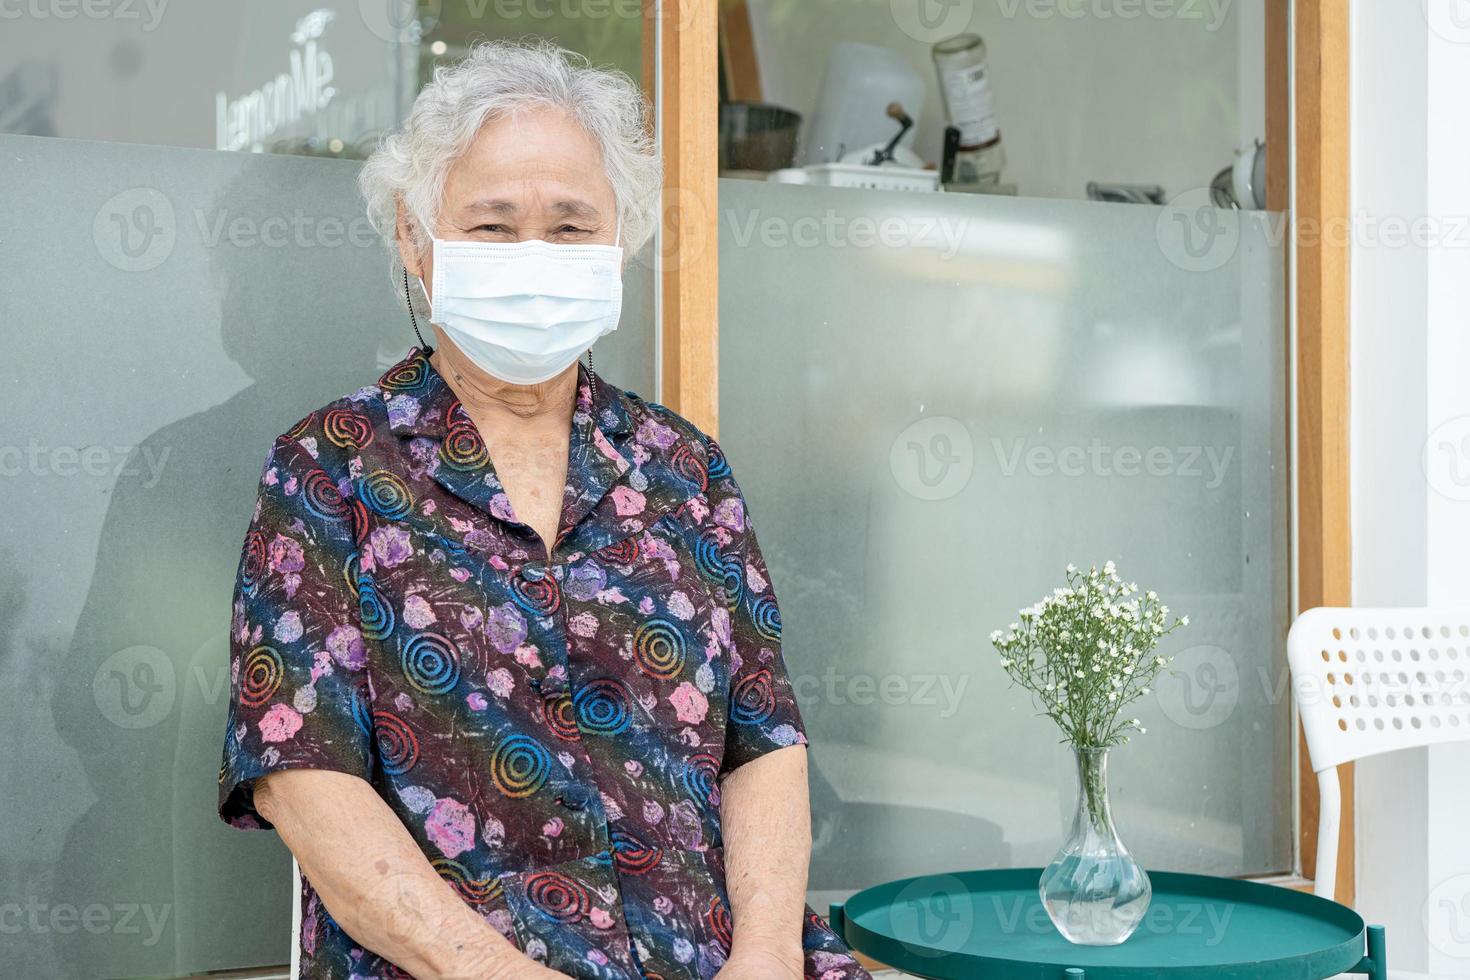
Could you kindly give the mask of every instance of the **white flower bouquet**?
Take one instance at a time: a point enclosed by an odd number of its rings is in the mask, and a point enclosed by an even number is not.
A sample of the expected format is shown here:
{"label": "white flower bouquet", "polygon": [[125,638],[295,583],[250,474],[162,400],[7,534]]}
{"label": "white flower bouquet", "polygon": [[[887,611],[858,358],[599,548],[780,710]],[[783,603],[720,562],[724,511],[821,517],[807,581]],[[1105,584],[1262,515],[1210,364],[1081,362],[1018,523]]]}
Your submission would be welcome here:
{"label": "white flower bouquet", "polygon": [[1188,624],[1188,616],[1169,621],[1169,610],[1153,591],[1140,592],[1136,583],[1123,583],[1110,560],[1100,570],[1094,566],[1084,572],[1073,565],[1066,566],[1067,585],[1019,613],[1019,621],[990,635],[1011,680],[1031,693],[1045,715],[1058,724],[1065,742],[1078,749],[1103,749],[1126,743],[1133,732],[1145,732],[1138,718],[1123,719],[1123,708],[1151,693],[1151,682],[1171,661],[1153,652],[1162,638]]}

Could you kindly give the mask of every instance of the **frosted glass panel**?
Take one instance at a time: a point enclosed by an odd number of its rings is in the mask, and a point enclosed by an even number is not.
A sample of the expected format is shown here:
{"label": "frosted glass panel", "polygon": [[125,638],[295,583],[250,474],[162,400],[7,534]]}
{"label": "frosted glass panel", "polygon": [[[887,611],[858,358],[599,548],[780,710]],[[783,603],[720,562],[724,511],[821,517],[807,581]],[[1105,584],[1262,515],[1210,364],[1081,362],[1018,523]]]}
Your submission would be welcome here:
{"label": "frosted glass panel", "polygon": [[[351,162],[0,135],[0,262],[7,271],[0,299],[5,414],[0,440],[0,478],[8,513],[0,528],[0,932],[0,975],[49,978],[166,976],[288,961],[289,857],[275,834],[234,832],[214,816],[228,689],[227,633],[234,574],[259,475],[272,439],[307,412],[374,379],[413,342],[407,314],[394,295],[386,253],[363,221]],[[652,393],[653,326],[647,265],[630,262],[622,327],[598,345],[598,370],[618,384]]]}
{"label": "frosted glass panel", "polygon": [[811,740],[815,851],[810,884],[819,897],[902,876],[960,868],[1042,865],[1054,854],[1073,795],[1071,757],[1022,690],[1009,688],[987,635],[1061,583],[1066,564],[1110,560],[1193,622],[1165,646],[1178,665],[1135,710],[1150,731],[1113,757],[1114,802],[1124,836],[1148,867],[1234,874],[1283,870],[1291,863],[1290,729],[1283,641],[1287,618],[1284,267],[1278,216],[1121,205],[787,186],[721,181],[721,441],[747,496],[782,604],[786,657],[799,689]]}

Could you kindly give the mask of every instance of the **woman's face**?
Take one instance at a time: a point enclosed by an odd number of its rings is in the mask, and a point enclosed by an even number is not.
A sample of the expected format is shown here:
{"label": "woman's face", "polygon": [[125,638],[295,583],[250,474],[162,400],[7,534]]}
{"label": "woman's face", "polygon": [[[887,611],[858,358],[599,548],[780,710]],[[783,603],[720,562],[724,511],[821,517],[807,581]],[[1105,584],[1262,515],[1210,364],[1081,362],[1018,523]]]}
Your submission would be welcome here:
{"label": "woman's face", "polygon": [[[615,197],[597,145],[583,129],[557,109],[532,109],[488,122],[447,175],[435,236],[445,240],[503,242],[534,240],[570,244],[615,244],[617,226]],[[433,280],[432,253],[414,255],[400,210],[399,244],[405,267],[430,289]]]}

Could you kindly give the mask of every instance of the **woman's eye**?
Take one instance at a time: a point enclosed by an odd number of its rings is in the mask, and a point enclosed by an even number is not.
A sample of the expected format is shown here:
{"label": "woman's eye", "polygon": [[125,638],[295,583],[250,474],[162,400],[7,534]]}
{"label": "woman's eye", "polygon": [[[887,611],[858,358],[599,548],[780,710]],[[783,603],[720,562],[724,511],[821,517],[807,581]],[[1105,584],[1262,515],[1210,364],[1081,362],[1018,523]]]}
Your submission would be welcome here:
{"label": "woman's eye", "polygon": [[572,234],[581,233],[584,229],[571,225],[564,225],[559,227],[555,230],[557,234]]}

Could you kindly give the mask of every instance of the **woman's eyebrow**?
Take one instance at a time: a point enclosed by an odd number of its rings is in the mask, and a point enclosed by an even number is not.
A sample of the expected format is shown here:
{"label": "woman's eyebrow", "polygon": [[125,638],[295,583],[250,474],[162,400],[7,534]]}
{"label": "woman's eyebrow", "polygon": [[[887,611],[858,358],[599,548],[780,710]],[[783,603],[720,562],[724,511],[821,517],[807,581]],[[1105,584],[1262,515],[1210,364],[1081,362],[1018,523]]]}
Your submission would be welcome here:
{"label": "woman's eyebrow", "polygon": [[[550,210],[560,217],[570,217],[591,222],[598,220],[601,216],[601,212],[591,204],[577,199],[567,199],[554,202],[550,205]],[[463,209],[466,214],[488,213],[503,217],[514,217],[521,213],[521,207],[513,201],[506,199],[483,199],[466,204]]]}

